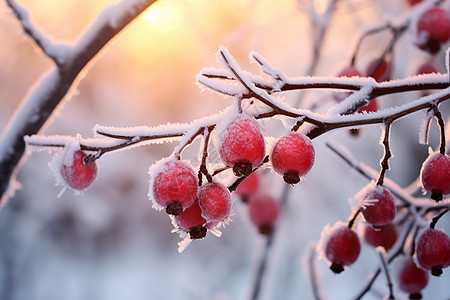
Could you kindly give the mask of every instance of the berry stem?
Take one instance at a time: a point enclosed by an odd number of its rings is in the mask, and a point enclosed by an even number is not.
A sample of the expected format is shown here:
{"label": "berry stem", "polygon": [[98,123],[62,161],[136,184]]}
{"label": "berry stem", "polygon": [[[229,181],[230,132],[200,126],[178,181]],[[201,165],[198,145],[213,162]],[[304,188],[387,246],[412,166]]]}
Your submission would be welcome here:
{"label": "berry stem", "polygon": [[[400,243],[397,242],[397,251],[393,252],[390,253],[388,257],[387,262],[388,264],[392,263],[397,256],[401,255],[405,254],[404,253],[403,249],[405,245],[410,232],[412,230],[414,223],[416,222],[412,221],[411,222],[407,229],[403,233],[403,235]],[[371,288],[379,274],[381,273],[382,269],[383,268],[379,267],[375,270],[375,272],[370,273],[373,275],[370,275],[368,281],[366,285],[356,297],[353,298],[356,300],[361,300],[367,292],[368,293],[371,289]]]}
{"label": "berry stem", "polygon": [[348,228],[351,229],[352,229],[356,220],[358,216],[361,212],[361,208],[359,208],[354,214],[352,218],[349,220],[348,224]]}
{"label": "berry stem", "polygon": [[380,162],[381,169],[379,175],[376,185],[382,186],[384,181],[385,172],[389,169],[389,160],[392,156],[392,154],[390,150],[390,145],[389,141],[390,135],[391,121],[387,120],[385,124],[384,136],[382,144],[383,144],[384,148],[384,154],[382,159]]}
{"label": "berry stem", "polygon": [[434,217],[433,217],[429,227],[432,229],[434,229],[436,224],[440,218],[446,214],[446,213],[450,211],[450,207],[448,207],[441,212],[441,213]]}
{"label": "berry stem", "polygon": [[388,299],[395,299],[393,291],[393,286],[388,267],[388,264],[386,260],[386,252],[382,250],[378,250],[377,252],[378,252],[380,259],[382,268],[384,273],[386,277],[387,282],[389,291],[389,294]]}
{"label": "berry stem", "polygon": [[315,262],[316,260],[316,245],[312,245],[309,249],[308,262],[308,268],[311,282],[311,286],[313,293],[314,299],[319,300],[321,299],[319,289],[316,266]]}
{"label": "berry stem", "polygon": [[209,126],[204,129],[204,134],[203,132],[204,137],[204,141],[202,159],[200,168],[198,173],[199,185],[200,187],[202,184],[202,173],[206,178],[208,182],[212,182],[212,177],[209,173],[207,169],[207,166],[208,148],[211,134],[215,127],[216,126]]}
{"label": "berry stem", "polygon": [[437,105],[432,105],[433,112],[435,117],[436,117],[438,125],[440,129],[440,146],[439,150],[441,154],[445,155],[446,142],[445,133],[445,127],[444,120],[443,120],[441,112],[439,110]]}

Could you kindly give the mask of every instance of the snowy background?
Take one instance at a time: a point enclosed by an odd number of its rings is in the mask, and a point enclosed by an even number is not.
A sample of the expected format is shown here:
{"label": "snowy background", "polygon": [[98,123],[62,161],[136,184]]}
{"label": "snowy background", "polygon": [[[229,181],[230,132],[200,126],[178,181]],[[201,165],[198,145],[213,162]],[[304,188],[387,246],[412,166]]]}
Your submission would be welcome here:
{"label": "snowy background", "polygon": [[[0,299],[109,299],[248,299],[265,241],[249,223],[245,205],[235,201],[233,223],[224,229],[221,239],[210,234],[202,241],[194,241],[181,255],[177,251],[178,235],[170,233],[172,226],[168,217],[152,208],[148,196],[148,167],[171,153],[176,144],[165,143],[105,155],[99,161],[99,177],[92,188],[79,197],[67,190],[59,199],[60,187],[56,187],[52,171],[47,167],[53,156],[46,152],[32,153],[17,177],[23,186],[0,212]],[[290,76],[303,76],[309,67],[312,51],[311,42],[312,36],[307,13],[308,1],[282,0],[213,1],[201,0],[163,1],[125,29],[95,60],[67,101],[54,116],[44,133],[91,136],[94,125],[117,126],[158,125],[170,122],[187,122],[219,111],[231,104],[233,100],[199,90],[194,78],[203,67],[219,67],[215,54],[221,45],[226,46],[243,69],[258,73],[258,66],[249,63],[248,54],[253,50]],[[379,145],[380,126],[371,126],[357,140],[345,130],[336,131],[313,140],[317,153],[315,165],[306,180],[292,189],[276,235],[262,292],[262,299],[313,299],[306,259],[311,243],[319,240],[322,227],[348,218],[351,213],[347,200],[368,183],[323,145],[326,140],[332,139],[347,146],[357,159],[377,170],[384,149]],[[0,23],[0,131],[4,128],[13,111],[41,77],[53,68],[52,63],[22,32],[20,25],[2,0]],[[377,24],[388,14],[399,16],[409,8],[401,1],[352,0],[338,5],[322,48],[323,52],[315,75],[333,76],[349,61],[359,31]],[[74,43],[105,5],[114,1],[101,0],[93,1],[23,0],[18,2],[28,9],[35,25],[54,41]],[[403,186],[410,184],[417,176],[428,147],[418,143],[420,113],[398,121],[393,125],[391,138],[393,157],[387,176]],[[351,299],[364,285],[369,274],[377,267],[379,262],[374,250],[364,245],[359,261],[338,276],[333,275],[324,260],[317,260],[321,291],[326,299]],[[396,46],[394,60],[394,78],[402,78],[412,74],[415,67],[431,58],[412,44],[414,32],[407,32]],[[357,66],[363,69],[366,63],[379,55],[389,36],[381,34],[368,39],[358,57]],[[423,293],[425,299],[450,299],[449,270],[440,278],[432,278]],[[303,92],[304,106],[316,101],[322,112],[334,104],[329,91]],[[280,197],[284,184],[280,176],[266,172],[263,187],[276,198]],[[419,97],[416,92],[383,97],[381,107],[398,105]],[[262,121],[262,128],[267,135],[279,136],[284,133],[280,120]],[[382,293],[368,293],[364,299],[381,299],[386,291],[385,277],[380,275],[374,287]],[[436,149],[438,143],[437,127],[433,123],[430,145]],[[447,215],[437,224],[450,233],[450,221]],[[441,52],[434,60],[444,73],[443,56]],[[300,95],[296,92],[285,94],[286,101],[295,101]],[[195,145],[186,153],[196,160]],[[444,116],[449,116],[449,104],[442,105]]]}

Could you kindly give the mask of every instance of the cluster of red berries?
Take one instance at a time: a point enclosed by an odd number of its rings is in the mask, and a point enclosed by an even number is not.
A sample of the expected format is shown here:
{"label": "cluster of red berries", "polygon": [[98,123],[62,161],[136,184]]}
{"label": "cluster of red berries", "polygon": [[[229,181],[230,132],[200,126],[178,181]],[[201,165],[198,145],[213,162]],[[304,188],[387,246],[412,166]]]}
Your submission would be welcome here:
{"label": "cluster of red berries", "polygon": [[422,299],[421,292],[427,285],[429,277],[429,270],[433,276],[439,276],[443,273],[442,268],[447,268],[450,264],[450,240],[448,236],[445,232],[431,228],[428,228],[420,235],[416,242],[416,257],[415,261],[412,257],[408,256],[399,261],[396,275],[399,286],[402,291],[408,294],[410,299]]}
{"label": "cluster of red berries", "polygon": [[[225,165],[232,168],[235,175],[239,177],[244,176],[248,176],[254,169],[262,164],[265,156],[265,144],[263,136],[259,127],[253,119],[245,115],[239,115],[230,122],[225,124],[224,132],[220,134],[218,147],[220,156]],[[302,176],[306,175],[313,166],[315,157],[315,151],[310,139],[304,134],[294,132],[280,137],[273,147],[270,159],[273,168],[277,173],[281,174],[286,182],[290,184],[295,184],[299,182]]]}
{"label": "cluster of red berries", "polygon": [[203,238],[206,234],[208,229],[212,229],[222,222],[226,222],[230,214],[232,202],[231,195],[228,189],[220,183],[214,182],[208,182],[199,187],[197,176],[193,169],[188,162],[179,160],[163,160],[152,167],[151,173],[152,177],[149,195],[153,200],[154,206],[158,209],[165,209],[167,213],[172,216],[175,226],[183,232],[189,234],[190,239],[194,239]]}
{"label": "cluster of red berries", "polygon": [[[331,229],[325,227],[319,247],[330,264],[330,269],[336,273],[342,272],[344,268],[356,262],[362,249],[358,233],[352,229],[356,216],[361,212],[364,217],[363,229],[359,233],[368,245],[375,247],[383,247],[387,252],[396,244],[398,236],[396,225],[392,222],[396,215],[396,208],[394,196],[387,188],[371,183],[358,193],[357,197],[361,204],[352,220],[347,224],[340,222],[336,223]],[[442,269],[450,266],[450,239],[444,231],[428,228],[423,231],[414,242],[415,246],[415,260],[410,256],[401,260],[398,264],[396,279],[401,290],[410,295],[410,299],[421,299],[421,290],[426,287],[428,280],[428,271],[434,276],[439,276],[443,273]],[[427,191],[434,193],[450,193],[450,168],[449,157],[440,153],[431,155],[424,164],[422,171],[422,179],[424,187]]]}
{"label": "cluster of red berries", "polygon": [[240,184],[236,190],[236,194],[240,196],[242,200],[242,202],[248,204],[248,212],[250,220],[262,235],[268,235],[272,234],[275,225],[279,217],[280,211],[280,203],[270,195],[262,191],[260,184],[260,174],[257,170],[249,176]]}
{"label": "cluster of red berries", "polygon": [[[397,238],[396,229],[392,223],[396,214],[396,208],[394,198],[392,194],[387,188],[371,183],[360,191],[356,196],[361,204],[357,211],[362,213],[366,222],[367,227],[363,233],[367,243],[375,247],[383,246],[387,251],[394,245]],[[330,269],[335,273],[339,273],[343,271],[345,266],[349,266],[357,260],[361,250],[360,241],[358,235],[352,228],[354,222],[350,222],[348,226],[342,223],[337,223],[331,230],[325,229],[320,244],[327,260],[331,263]]]}
{"label": "cluster of red berries", "polygon": [[[149,195],[157,209],[164,209],[170,215],[177,230],[193,239],[203,238],[208,231],[228,222],[231,211],[232,201],[229,189],[219,182],[215,182],[212,176],[207,176],[208,182],[203,185],[199,180],[199,176],[188,162],[177,159],[169,160],[165,159],[150,168],[151,179]],[[221,124],[223,129],[218,134],[218,152],[222,161],[227,167],[232,168],[234,175],[244,179],[238,187],[238,193],[248,200],[250,218],[261,233],[270,234],[278,216],[279,205],[272,197],[257,191],[257,179],[255,171],[265,160],[265,141],[258,124],[250,116],[239,114],[225,124]],[[280,138],[274,146],[270,156],[273,168],[276,172],[282,175],[285,181],[291,184],[297,183],[311,168],[314,162],[314,149],[310,140],[305,135],[298,133],[292,133]]]}

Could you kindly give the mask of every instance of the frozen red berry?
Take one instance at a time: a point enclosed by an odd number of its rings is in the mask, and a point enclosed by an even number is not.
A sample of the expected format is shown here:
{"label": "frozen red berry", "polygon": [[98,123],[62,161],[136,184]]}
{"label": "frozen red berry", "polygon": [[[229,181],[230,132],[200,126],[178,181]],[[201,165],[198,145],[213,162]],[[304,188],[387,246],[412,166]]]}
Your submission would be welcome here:
{"label": "frozen red berry", "polygon": [[[346,66],[342,71],[337,74],[338,77],[352,77],[361,76],[361,75],[357,69],[353,66]],[[351,94],[353,93],[351,92],[335,92],[333,93],[333,97],[337,102],[341,102],[342,101]]]}
{"label": "frozen red berry", "polygon": [[364,216],[365,220],[372,225],[376,227],[382,226],[392,222],[396,214],[396,208],[394,198],[391,192],[385,187],[373,184],[369,184],[360,192],[358,196],[362,204],[361,211]]}
{"label": "frozen red berry", "polygon": [[228,167],[232,167],[235,175],[238,176],[249,175],[254,167],[256,167],[262,163],[265,155],[265,143],[260,129],[257,123],[248,116],[240,115],[228,124],[220,140],[219,153],[222,160]]}
{"label": "frozen red berry", "polygon": [[188,233],[191,240],[192,239],[199,239],[205,237],[207,232],[207,227],[206,229],[207,222],[202,215],[202,211],[197,201],[196,202],[176,216],[175,215],[175,220],[180,229]]}
{"label": "frozen red berry", "polygon": [[266,194],[258,193],[251,196],[249,200],[249,213],[251,222],[257,227],[260,233],[266,235],[270,235],[273,231],[274,226],[277,221],[279,214],[280,210],[280,206],[279,202],[272,197]]}
{"label": "frozen red berry", "polygon": [[387,251],[392,248],[395,243],[397,239],[397,231],[395,227],[392,223],[387,224],[378,228],[373,228],[375,227],[369,225],[365,225],[364,234],[364,239],[366,243],[374,247],[382,246]]}
{"label": "frozen red berry", "polygon": [[407,0],[407,3],[412,6],[413,6],[422,2],[424,0]]}
{"label": "frozen red berry", "polygon": [[438,72],[435,66],[430,63],[425,63],[421,65],[420,65],[418,69],[417,70],[416,74],[418,75],[425,74],[429,74],[438,73]]}
{"label": "frozen red berry", "polygon": [[428,280],[428,273],[424,270],[418,267],[415,263],[411,257],[406,257],[399,261],[397,268],[397,278],[398,284],[401,290],[409,295],[409,299],[422,299],[421,291],[427,286]]}
{"label": "frozen red berry", "polygon": [[391,75],[392,70],[391,72],[392,66],[391,68],[391,63],[386,60],[382,58],[378,58],[369,62],[368,67],[367,65],[366,75],[373,78],[378,82],[389,80]]}
{"label": "frozen red berry", "polygon": [[203,185],[200,189],[198,197],[199,201],[199,205],[202,211],[202,216],[209,222],[222,222],[228,218],[231,210],[231,196],[229,190],[223,185],[219,183],[210,182]]}
{"label": "frozen red berry", "polygon": [[360,109],[359,108],[358,113],[364,113],[377,112],[378,108],[377,99],[373,99],[366,105]]}
{"label": "frozen red berry", "polygon": [[96,178],[97,174],[97,165],[95,161],[91,161],[87,162],[85,159],[86,155],[83,151],[78,150],[73,153],[73,159],[70,164],[63,163],[61,167],[61,175],[65,182],[72,188],[78,190],[85,190],[93,183]]}
{"label": "frozen red berry", "polygon": [[417,24],[417,33],[418,37],[417,40],[418,46],[422,49],[427,51],[433,54],[438,52],[440,49],[442,44],[446,43],[450,38],[450,16],[449,12],[437,7],[435,7],[428,10],[421,15]]}
{"label": "frozen red berry", "polygon": [[344,269],[344,267],[353,264],[358,258],[360,253],[361,247],[359,239],[357,234],[351,229],[344,225],[332,228],[334,229],[329,233],[328,239],[325,245],[325,256],[331,263],[330,269],[335,273],[341,273]]}
{"label": "frozen red berry", "polygon": [[291,133],[280,138],[276,143],[271,154],[271,159],[272,165],[275,171],[283,176],[286,183],[295,184],[299,182],[301,177],[308,173],[314,164],[315,156],[315,151],[311,141],[306,135],[299,133]]}
{"label": "frozen red berry", "polygon": [[239,184],[235,192],[240,196],[243,202],[248,202],[249,197],[257,191],[259,186],[259,173],[257,172],[253,172]]}
{"label": "frozen red berry", "polygon": [[172,215],[176,215],[182,212],[186,208],[192,205],[196,200],[198,189],[198,180],[196,175],[191,166],[186,162],[178,160],[173,160],[154,167],[154,179],[152,182],[151,192],[153,195],[153,199],[157,207],[165,208],[167,213]]}
{"label": "frozen red berry", "polygon": [[420,174],[422,186],[425,192],[431,192],[431,198],[437,201],[441,201],[443,199],[443,195],[450,193],[450,156],[440,153],[436,153],[429,156],[424,162],[422,166]]}
{"label": "frozen red berry", "polygon": [[450,240],[447,234],[443,231],[438,230],[429,228],[424,231],[420,236],[417,241],[416,248],[416,252],[417,260],[421,267],[427,270],[431,270],[432,275],[436,276],[440,276],[442,273],[442,268],[447,268],[450,264]]}

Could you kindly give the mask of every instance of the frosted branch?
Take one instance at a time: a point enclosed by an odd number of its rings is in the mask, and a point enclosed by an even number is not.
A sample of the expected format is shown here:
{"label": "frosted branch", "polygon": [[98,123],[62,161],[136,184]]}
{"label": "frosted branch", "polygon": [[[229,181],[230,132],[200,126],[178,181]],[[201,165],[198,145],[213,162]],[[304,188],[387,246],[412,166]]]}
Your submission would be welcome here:
{"label": "frosted branch", "polygon": [[[30,136],[38,133],[46,123],[50,116],[76,82],[79,74],[106,44],[111,40],[124,28],[156,0],[124,0],[116,4],[105,8],[91,26],[70,51],[64,51],[64,61],[58,55],[56,68],[43,78],[37,86],[23,99],[22,103],[11,118],[0,137],[0,204],[4,205],[8,198],[15,192],[12,187],[7,192],[10,181],[14,182],[18,165],[25,151],[24,136]],[[37,37],[42,49],[49,49],[50,56],[55,48],[31,26],[25,27],[30,30],[32,36]],[[11,0],[12,8],[17,8]],[[18,9],[19,13],[24,11]]]}

